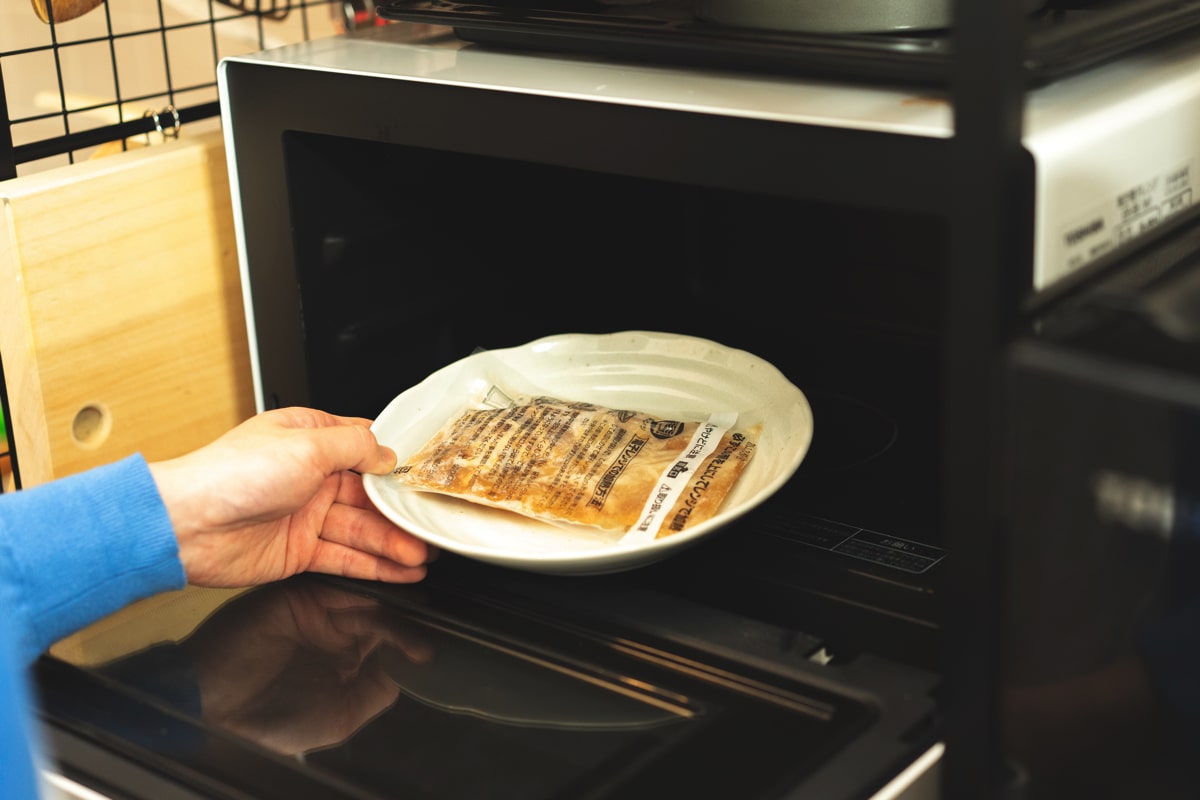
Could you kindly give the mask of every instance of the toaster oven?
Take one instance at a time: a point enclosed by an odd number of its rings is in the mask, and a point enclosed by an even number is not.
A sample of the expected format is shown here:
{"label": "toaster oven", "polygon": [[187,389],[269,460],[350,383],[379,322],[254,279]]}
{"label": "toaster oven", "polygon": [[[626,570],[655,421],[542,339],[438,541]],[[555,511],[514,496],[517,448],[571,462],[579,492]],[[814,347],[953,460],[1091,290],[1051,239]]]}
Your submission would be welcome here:
{"label": "toaster oven", "polygon": [[[935,92],[631,63],[594,54],[523,52],[465,42],[446,28],[398,25],[223,60],[219,81],[258,407],[304,404],[369,418],[431,373],[478,351],[515,347],[551,334],[659,331],[710,339],[766,358],[803,391],[813,409],[813,441],[797,473],[764,504],[702,542],[661,562],[609,575],[553,576],[444,554],[423,584],[403,588],[308,576],[232,597],[202,597],[186,609],[187,631],[96,667],[44,660],[39,673],[54,748],[96,785],[147,787],[144,796],[321,797],[619,798],[690,792],[749,798],[915,798],[939,796],[939,769],[944,737],[946,585],[958,542],[991,533],[944,530],[943,398],[951,113]],[[1011,268],[1048,306],[1030,309],[1029,349],[1047,348],[1049,309],[1155,228],[1189,230],[1192,144],[1182,135],[1097,175],[1086,193],[1074,181],[1089,152],[1104,154],[1170,119],[1186,132],[1200,115],[1190,96],[1196,53],[1179,45],[1033,91],[1018,182],[1032,202],[1021,210],[1022,261]],[[263,653],[279,609],[304,608],[319,621],[349,607],[372,644],[369,662],[349,681],[314,641],[291,641],[271,690],[221,714],[201,689],[237,686],[245,678],[221,666],[230,646]],[[1031,628],[994,631],[1023,690],[1087,672],[1120,648],[1038,659]],[[1039,505],[1013,501],[1026,536],[1009,566],[1011,619],[1039,610],[1025,564],[1054,566]],[[1023,499],[1054,484],[1049,439],[1014,416],[1013,451],[1041,469],[1005,475]],[[1010,364],[1015,409],[1043,401],[1032,378],[1047,363],[1015,347]],[[1006,775],[1012,792],[1037,797],[1042,778],[1023,738],[1017,739]],[[1175,103],[1145,103],[1138,90],[1157,79]],[[1098,131],[1095,115],[1114,105],[1127,124]],[[1080,598],[1085,617],[1105,595],[1099,577]],[[1053,788],[1075,787],[1077,775],[1057,762]],[[1093,471],[1156,481],[1132,464]],[[1038,716],[1024,715],[1025,733],[1050,730]],[[1127,213],[1130,185],[1139,187],[1137,213]],[[363,712],[360,676],[376,701]],[[1087,148],[1062,146],[1086,130]],[[196,664],[214,671],[197,682]]]}

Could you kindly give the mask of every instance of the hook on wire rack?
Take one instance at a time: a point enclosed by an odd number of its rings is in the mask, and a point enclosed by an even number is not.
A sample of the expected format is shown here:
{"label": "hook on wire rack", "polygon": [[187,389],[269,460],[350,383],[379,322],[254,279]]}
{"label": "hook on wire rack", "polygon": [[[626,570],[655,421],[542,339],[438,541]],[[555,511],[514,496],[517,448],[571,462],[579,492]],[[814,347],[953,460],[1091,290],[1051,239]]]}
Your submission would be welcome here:
{"label": "hook on wire rack", "polygon": [[[170,139],[178,139],[181,128],[181,120],[178,110],[172,105],[168,105],[159,112],[155,112],[151,110],[146,110],[143,114],[143,118],[152,118],[157,132],[162,137],[163,141]],[[170,114],[172,118],[172,127],[169,129],[165,129],[162,123],[162,115]],[[149,132],[146,132],[147,144],[150,144]]]}

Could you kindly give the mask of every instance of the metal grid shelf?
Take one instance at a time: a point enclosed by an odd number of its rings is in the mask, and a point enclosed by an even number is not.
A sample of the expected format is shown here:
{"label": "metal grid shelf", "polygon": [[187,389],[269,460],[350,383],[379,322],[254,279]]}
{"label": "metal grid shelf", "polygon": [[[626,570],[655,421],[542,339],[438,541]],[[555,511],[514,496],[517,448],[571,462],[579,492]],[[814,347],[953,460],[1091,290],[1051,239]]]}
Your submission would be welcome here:
{"label": "metal grid shelf", "polygon": [[[32,0],[32,4],[17,1],[0,6],[0,164],[0,181],[55,168],[179,135],[182,128],[191,133],[219,128],[221,119],[215,68],[222,58],[337,34],[353,28],[378,24],[372,0]],[[0,492],[21,486],[11,427],[0,433]],[[0,367],[0,418],[11,418],[3,372]]]}
{"label": "metal grid shelf", "polygon": [[0,128],[0,180],[89,158],[103,147],[123,148],[130,137],[155,134],[157,127],[169,135],[176,126],[204,121],[220,124],[215,69],[221,58],[334,34],[373,18],[373,6],[363,6],[364,0],[62,0],[34,0],[30,6],[17,1],[0,8],[0,107],[6,115]]}

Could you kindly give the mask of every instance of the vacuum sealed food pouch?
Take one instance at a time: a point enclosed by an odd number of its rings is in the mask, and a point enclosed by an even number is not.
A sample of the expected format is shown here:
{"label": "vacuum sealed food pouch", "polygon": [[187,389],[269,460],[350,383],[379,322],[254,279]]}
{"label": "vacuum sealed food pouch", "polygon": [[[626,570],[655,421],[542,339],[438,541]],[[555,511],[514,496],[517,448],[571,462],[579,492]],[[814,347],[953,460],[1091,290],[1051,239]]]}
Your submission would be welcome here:
{"label": "vacuum sealed food pouch", "polygon": [[507,402],[469,408],[445,422],[427,443],[397,466],[393,474],[403,483],[417,489],[442,493],[556,523],[588,525],[623,532],[622,542],[647,541],[676,533],[713,517],[753,455],[762,425],[737,429],[735,413],[719,413],[703,420],[671,420],[640,412],[540,395],[510,399],[503,391],[492,391]]}

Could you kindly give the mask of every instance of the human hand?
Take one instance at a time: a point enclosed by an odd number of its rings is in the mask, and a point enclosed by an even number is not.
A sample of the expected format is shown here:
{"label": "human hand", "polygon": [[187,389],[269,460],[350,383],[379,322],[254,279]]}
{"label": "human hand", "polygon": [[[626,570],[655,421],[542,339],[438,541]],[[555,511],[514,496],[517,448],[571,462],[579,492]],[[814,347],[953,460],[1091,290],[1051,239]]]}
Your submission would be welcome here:
{"label": "human hand", "polygon": [[175,459],[149,464],[175,530],[181,559],[190,584],[213,587],[252,586],[307,571],[407,584],[423,579],[433,548],[384,518],[366,496],[359,473],[385,474],[395,466],[395,453],[377,442],[366,419],[335,416],[318,410],[294,407],[267,411],[249,419],[205,447]]}

